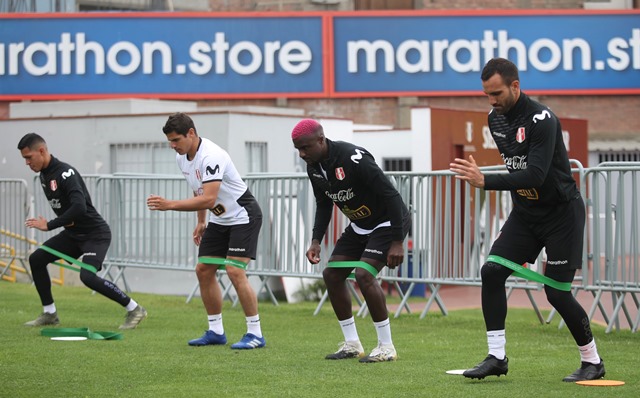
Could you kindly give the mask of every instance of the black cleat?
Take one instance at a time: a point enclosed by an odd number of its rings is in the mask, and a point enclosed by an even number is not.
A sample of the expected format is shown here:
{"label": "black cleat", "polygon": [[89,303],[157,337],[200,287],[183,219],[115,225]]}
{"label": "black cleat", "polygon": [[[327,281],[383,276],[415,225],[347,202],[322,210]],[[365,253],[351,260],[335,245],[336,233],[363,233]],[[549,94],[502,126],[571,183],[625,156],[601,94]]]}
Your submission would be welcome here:
{"label": "black cleat", "polygon": [[463,372],[463,376],[474,379],[483,379],[487,376],[496,375],[494,376],[506,375],[508,372],[508,358],[506,357],[502,360],[497,359],[494,355],[488,355],[484,360],[474,367]]}
{"label": "black cleat", "polygon": [[602,378],[605,376],[605,372],[604,363],[602,359],[599,364],[594,364],[586,362],[581,362],[581,367],[571,374],[563,379],[564,382],[574,382],[586,380],[594,380]]}
{"label": "black cleat", "polygon": [[346,341],[339,344],[339,348],[337,352],[330,354],[326,355],[325,359],[332,360],[346,359],[355,358],[361,358],[365,357],[365,353],[360,341],[358,340],[356,341]]}

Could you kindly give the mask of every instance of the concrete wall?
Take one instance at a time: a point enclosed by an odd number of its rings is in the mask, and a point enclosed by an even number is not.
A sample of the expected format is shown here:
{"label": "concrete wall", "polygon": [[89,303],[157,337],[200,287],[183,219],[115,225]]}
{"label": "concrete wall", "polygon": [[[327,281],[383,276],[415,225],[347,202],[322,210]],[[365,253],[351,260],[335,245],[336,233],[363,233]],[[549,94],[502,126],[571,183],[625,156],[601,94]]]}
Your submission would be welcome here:
{"label": "concrete wall", "polygon": [[[34,174],[25,164],[17,148],[17,143],[24,134],[31,132],[36,132],[44,137],[52,154],[77,168],[82,174],[97,174],[110,173],[116,168],[111,166],[110,145],[118,143],[159,143],[168,144],[161,129],[168,117],[168,113],[161,114],[41,118],[0,120],[0,128],[4,144],[0,149],[0,175],[4,178],[20,178],[31,182]],[[210,112],[190,112],[200,136],[211,139],[230,153],[241,175],[247,174],[248,166],[245,149],[245,141],[268,142],[268,172],[294,172],[297,161],[297,154],[291,142],[290,131],[301,117],[295,116],[223,112]],[[347,127],[341,127],[336,133],[347,131]],[[337,124],[348,125],[352,122],[341,121]]]}

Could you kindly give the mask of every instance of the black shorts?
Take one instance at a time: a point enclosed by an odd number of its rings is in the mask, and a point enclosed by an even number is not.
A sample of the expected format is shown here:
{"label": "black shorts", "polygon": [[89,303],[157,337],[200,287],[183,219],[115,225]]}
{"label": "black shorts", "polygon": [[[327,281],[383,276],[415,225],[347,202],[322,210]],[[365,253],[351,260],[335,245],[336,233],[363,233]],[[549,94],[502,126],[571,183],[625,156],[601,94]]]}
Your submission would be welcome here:
{"label": "black shorts", "polygon": [[198,256],[224,257],[242,257],[254,259],[256,258],[259,233],[262,223],[262,217],[251,218],[249,224],[244,224],[227,226],[209,222],[204,233],[199,248]]}
{"label": "black shorts", "polygon": [[[349,225],[338,240],[331,256],[343,256],[357,260],[364,258],[369,258],[380,262],[383,264],[387,264],[387,253],[393,239],[390,227],[381,227],[376,229],[368,235],[360,235],[356,233],[350,225]],[[411,227],[411,221],[410,217],[406,217],[403,221],[403,237],[406,237]]]}
{"label": "black shorts", "polygon": [[[94,234],[72,234],[65,230],[47,240],[43,245],[76,259],[82,257],[81,261],[96,268],[97,271],[101,270],[105,258],[111,242],[111,234],[110,230],[104,230]],[[55,261],[60,258],[47,252],[50,257],[49,263]]]}
{"label": "black shorts", "polygon": [[516,211],[512,211],[492,246],[490,254],[500,256],[521,265],[526,262],[534,263],[542,248],[545,248],[547,257],[545,275],[554,274],[561,274],[581,268],[584,241],[585,207],[581,197],[560,205],[539,223],[532,223],[526,222],[518,215]]}

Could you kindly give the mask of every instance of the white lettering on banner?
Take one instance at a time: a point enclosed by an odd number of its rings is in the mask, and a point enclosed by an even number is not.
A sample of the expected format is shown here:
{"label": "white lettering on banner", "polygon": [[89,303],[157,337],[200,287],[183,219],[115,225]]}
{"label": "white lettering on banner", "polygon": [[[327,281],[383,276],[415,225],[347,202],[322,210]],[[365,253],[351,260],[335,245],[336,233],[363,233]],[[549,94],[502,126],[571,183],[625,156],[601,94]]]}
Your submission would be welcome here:
{"label": "white lettering on banner", "polygon": [[[484,149],[497,149],[497,146],[492,136],[492,134],[488,126],[483,126],[482,131],[483,142],[482,147]],[[493,133],[496,135],[501,137],[500,133]],[[501,136],[504,137],[504,135]]]}
{"label": "white lettering on banner", "polygon": [[570,135],[569,131],[563,130],[562,131],[562,135],[564,144],[567,151],[570,151]]}
{"label": "white lettering on banner", "polygon": [[[34,76],[102,74],[130,75],[137,72],[144,74],[180,75],[188,73],[196,75],[235,73],[241,75],[285,73],[298,76],[308,71],[314,59],[310,46],[301,40],[279,41],[247,41],[230,42],[224,32],[213,32],[213,41],[199,40],[174,46],[159,40],[138,43],[122,40],[108,44],[91,40],[86,32],[61,32],[58,41],[0,42],[0,76],[16,76],[22,74]],[[610,70],[615,71],[640,70],[640,28],[632,28],[629,37],[613,37],[606,39],[606,49],[598,49],[604,54],[600,60],[593,55],[598,53],[585,38],[575,37],[560,39],[540,37],[528,43],[510,36],[508,30],[484,30],[481,37],[450,40],[444,38],[425,40],[414,37],[395,44],[383,39],[370,41],[359,39],[346,41],[347,73],[395,73],[399,71],[412,74],[452,71],[459,73],[479,72],[487,60],[497,56],[512,58],[521,71],[532,69],[544,72],[559,70],[570,71]],[[92,65],[93,71],[87,71],[87,65]],[[184,58],[183,64],[176,61]]]}
{"label": "white lettering on banner", "polygon": [[[397,67],[405,73],[443,72],[446,66],[457,73],[479,72],[486,61],[497,56],[513,59],[521,71],[526,71],[529,67],[544,72],[548,72],[561,68],[568,71],[575,70],[574,59],[580,59],[580,69],[587,71],[593,69],[604,70],[603,60],[593,60],[590,44],[583,38],[564,39],[560,44],[549,38],[540,38],[532,42],[528,47],[519,39],[509,38],[507,30],[499,30],[496,39],[493,31],[484,31],[482,40],[435,40],[431,41],[410,39],[399,43],[396,49],[388,40],[377,40],[373,41],[357,40],[347,42],[347,71],[354,74],[361,72],[360,60],[364,61],[364,70],[368,73],[376,73],[378,69],[378,60],[382,60],[384,73],[394,73]],[[632,29],[631,37],[627,39],[617,37],[609,40],[607,49],[611,57],[606,60],[608,66],[614,70],[621,71],[630,67],[640,70],[640,29]],[[364,57],[358,57],[362,52]]]}
{"label": "white lettering on banner", "polygon": [[[140,46],[129,41],[118,41],[106,48],[101,43],[94,41],[87,41],[85,33],[66,33],[61,33],[59,42],[44,42],[0,44],[0,75],[18,75],[22,66],[24,72],[32,76],[53,75],[86,75],[87,61],[91,56],[95,67],[94,74],[99,75],[105,74],[107,70],[118,75],[130,75],[140,70],[146,75],[154,74],[154,57],[159,59],[162,74],[169,75],[173,73],[182,74],[186,73],[186,66],[181,64],[173,65],[173,49],[166,43],[161,41],[145,42]],[[286,42],[274,41],[267,41],[261,44],[248,41],[242,41],[232,44],[227,41],[224,33],[216,32],[214,42],[196,41],[190,45],[188,68],[191,73],[198,75],[204,75],[208,73],[225,74],[228,66],[231,71],[243,75],[250,75],[261,71],[267,74],[274,74],[280,69],[292,75],[302,74],[311,67],[312,55],[310,47],[302,41],[294,40]]]}

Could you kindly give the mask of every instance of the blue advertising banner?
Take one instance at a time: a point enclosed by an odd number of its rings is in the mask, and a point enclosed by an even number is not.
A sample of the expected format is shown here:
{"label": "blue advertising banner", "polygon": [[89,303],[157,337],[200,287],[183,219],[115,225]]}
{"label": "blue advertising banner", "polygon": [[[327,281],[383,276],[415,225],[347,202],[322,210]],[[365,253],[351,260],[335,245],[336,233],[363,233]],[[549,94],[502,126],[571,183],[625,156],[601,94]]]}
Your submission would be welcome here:
{"label": "blue advertising banner", "polygon": [[491,57],[507,57],[519,66],[523,90],[535,94],[640,94],[640,11],[473,11],[430,12],[347,12],[232,14],[174,13],[0,14],[0,100],[141,97],[188,99],[209,98],[341,97],[392,96],[481,95],[480,70]]}
{"label": "blue advertising banner", "polygon": [[389,17],[372,16],[368,17],[350,16],[334,17],[335,77],[335,93],[444,92],[451,94],[477,91],[480,86],[480,72],[487,61],[494,57],[508,58],[518,65],[523,88],[528,91],[554,91],[617,90],[640,89],[640,14],[604,15],[585,14],[577,15],[393,16]]}
{"label": "blue advertising banner", "polygon": [[139,94],[178,94],[199,95],[264,93],[274,95],[281,93],[323,93],[322,39],[322,17],[278,17],[266,18],[191,16],[187,18],[173,17],[136,17],[118,16],[92,17],[89,13],[86,18],[28,18],[0,19],[0,96],[16,95]]}

